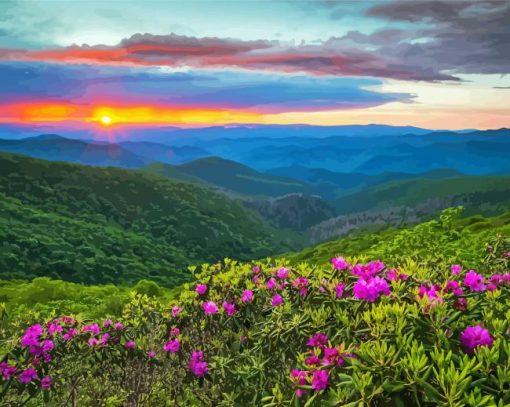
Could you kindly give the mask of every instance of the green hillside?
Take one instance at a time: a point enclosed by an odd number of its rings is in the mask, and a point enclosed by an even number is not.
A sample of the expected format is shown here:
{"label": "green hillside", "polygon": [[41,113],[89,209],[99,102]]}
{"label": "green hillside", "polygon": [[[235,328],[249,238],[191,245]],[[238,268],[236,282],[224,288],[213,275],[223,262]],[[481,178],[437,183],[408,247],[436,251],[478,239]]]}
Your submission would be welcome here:
{"label": "green hillside", "polygon": [[264,174],[236,162],[216,157],[208,157],[192,161],[178,166],[174,166],[167,164],[157,163],[145,167],[145,171],[166,176],[173,179],[180,179],[188,181],[201,182],[221,188],[243,194],[253,195],[274,196],[279,196],[291,193],[298,193],[310,191],[310,186],[304,182],[289,178]]}
{"label": "green hillside", "polygon": [[379,210],[393,206],[400,206],[415,207],[420,204],[427,206],[427,202],[442,201],[444,207],[454,206],[460,204],[466,205],[467,214],[483,213],[488,215],[500,213],[510,209],[510,176],[466,176],[446,179],[425,179],[419,178],[402,181],[394,181],[371,187],[360,192],[337,199],[332,203],[339,214],[347,214],[357,212]]}
{"label": "green hillside", "polygon": [[131,283],[146,277],[168,286],[173,286],[187,279],[186,266],[206,261],[213,262],[225,257],[243,259],[263,257],[292,247],[296,241],[283,236],[263,222],[260,216],[221,194],[190,184],[177,182],[135,171],[112,168],[99,168],[56,162],[49,162],[2,152],[0,160],[0,272],[3,278],[27,278],[45,276],[83,283]]}

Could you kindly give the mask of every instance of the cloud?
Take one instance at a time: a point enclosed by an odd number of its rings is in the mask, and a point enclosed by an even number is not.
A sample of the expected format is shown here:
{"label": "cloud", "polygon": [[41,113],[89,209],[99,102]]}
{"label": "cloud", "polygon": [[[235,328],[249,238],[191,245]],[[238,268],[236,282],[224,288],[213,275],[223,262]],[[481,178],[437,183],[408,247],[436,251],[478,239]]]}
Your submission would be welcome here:
{"label": "cloud", "polygon": [[[396,46],[382,46],[378,51],[400,60],[406,65],[419,65],[441,72],[449,72],[453,75],[458,74],[505,74],[510,73],[510,63],[508,57],[510,53],[510,2],[497,0],[469,0],[465,1],[429,0],[416,0],[411,2],[402,0],[394,0],[387,3],[376,5],[367,11],[367,16],[385,19],[392,22],[412,23],[420,28],[407,28],[407,39],[399,42]],[[415,41],[420,38],[424,41]]]}
{"label": "cloud", "polygon": [[395,101],[410,102],[414,96],[406,93],[388,92],[378,92],[371,89],[381,85],[381,80],[344,77],[312,77],[304,75],[286,76],[234,71],[222,72],[205,70],[182,72],[175,72],[154,68],[134,69],[127,67],[96,66],[17,62],[2,62],[0,66],[0,99],[12,103],[42,100],[56,103],[70,101],[78,105],[125,105],[197,108],[238,109],[260,113],[270,113],[335,110],[372,107]]}
{"label": "cloud", "polygon": [[[173,34],[167,35],[137,34],[123,40],[117,46],[93,45],[76,45],[64,48],[39,50],[0,49],[0,60],[37,61],[81,64],[82,63],[112,65],[185,67],[205,69],[239,69],[285,73],[304,73],[320,76],[350,76],[392,78],[406,80],[422,80],[426,81],[455,80],[453,76],[437,72],[429,68],[423,69],[418,65],[405,65],[395,58],[388,58],[380,54],[367,50],[361,50],[355,45],[349,46],[348,42],[333,38],[316,44],[291,44],[274,41],[246,41],[224,38],[197,38]],[[392,33],[381,34],[381,41]]]}

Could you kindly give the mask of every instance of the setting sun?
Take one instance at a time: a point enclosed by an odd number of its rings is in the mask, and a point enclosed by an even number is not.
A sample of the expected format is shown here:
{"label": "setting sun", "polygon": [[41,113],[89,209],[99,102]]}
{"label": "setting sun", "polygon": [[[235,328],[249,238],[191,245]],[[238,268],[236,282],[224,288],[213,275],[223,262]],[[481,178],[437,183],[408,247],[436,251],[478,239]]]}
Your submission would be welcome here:
{"label": "setting sun", "polygon": [[100,120],[103,125],[109,125],[113,122],[112,121],[111,117],[107,116],[102,116]]}

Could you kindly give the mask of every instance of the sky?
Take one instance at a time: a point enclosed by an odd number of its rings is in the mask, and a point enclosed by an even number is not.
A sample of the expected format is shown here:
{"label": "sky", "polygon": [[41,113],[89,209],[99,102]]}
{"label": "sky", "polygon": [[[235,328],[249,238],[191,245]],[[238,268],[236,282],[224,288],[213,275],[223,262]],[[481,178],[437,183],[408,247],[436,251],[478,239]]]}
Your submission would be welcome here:
{"label": "sky", "polygon": [[459,1],[425,0],[338,1],[315,0],[145,1],[109,0],[96,1],[0,0],[0,123],[124,126],[157,125],[200,126],[237,123],[338,125],[377,123],[395,125],[412,125],[434,129],[497,128],[510,126],[510,1],[488,0]]}

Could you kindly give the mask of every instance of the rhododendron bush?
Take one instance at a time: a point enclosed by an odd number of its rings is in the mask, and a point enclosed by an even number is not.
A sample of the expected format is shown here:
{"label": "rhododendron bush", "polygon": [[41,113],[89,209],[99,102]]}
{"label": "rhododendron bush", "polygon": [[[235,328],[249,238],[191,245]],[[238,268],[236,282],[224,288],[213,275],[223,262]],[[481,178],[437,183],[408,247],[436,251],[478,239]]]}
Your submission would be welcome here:
{"label": "rhododendron bush", "polygon": [[424,264],[408,259],[398,264],[387,264],[361,256],[345,258],[335,255],[328,265],[290,264],[284,260],[241,264],[228,259],[221,263],[191,269],[196,281],[185,286],[177,301],[163,304],[144,295],[133,295],[121,318],[90,321],[64,315],[47,321],[35,321],[15,338],[16,346],[2,358],[0,365],[2,400],[7,405],[41,405],[45,401],[53,405],[268,405],[433,406],[504,406],[510,403],[510,282],[508,246],[499,237],[483,264]]}

